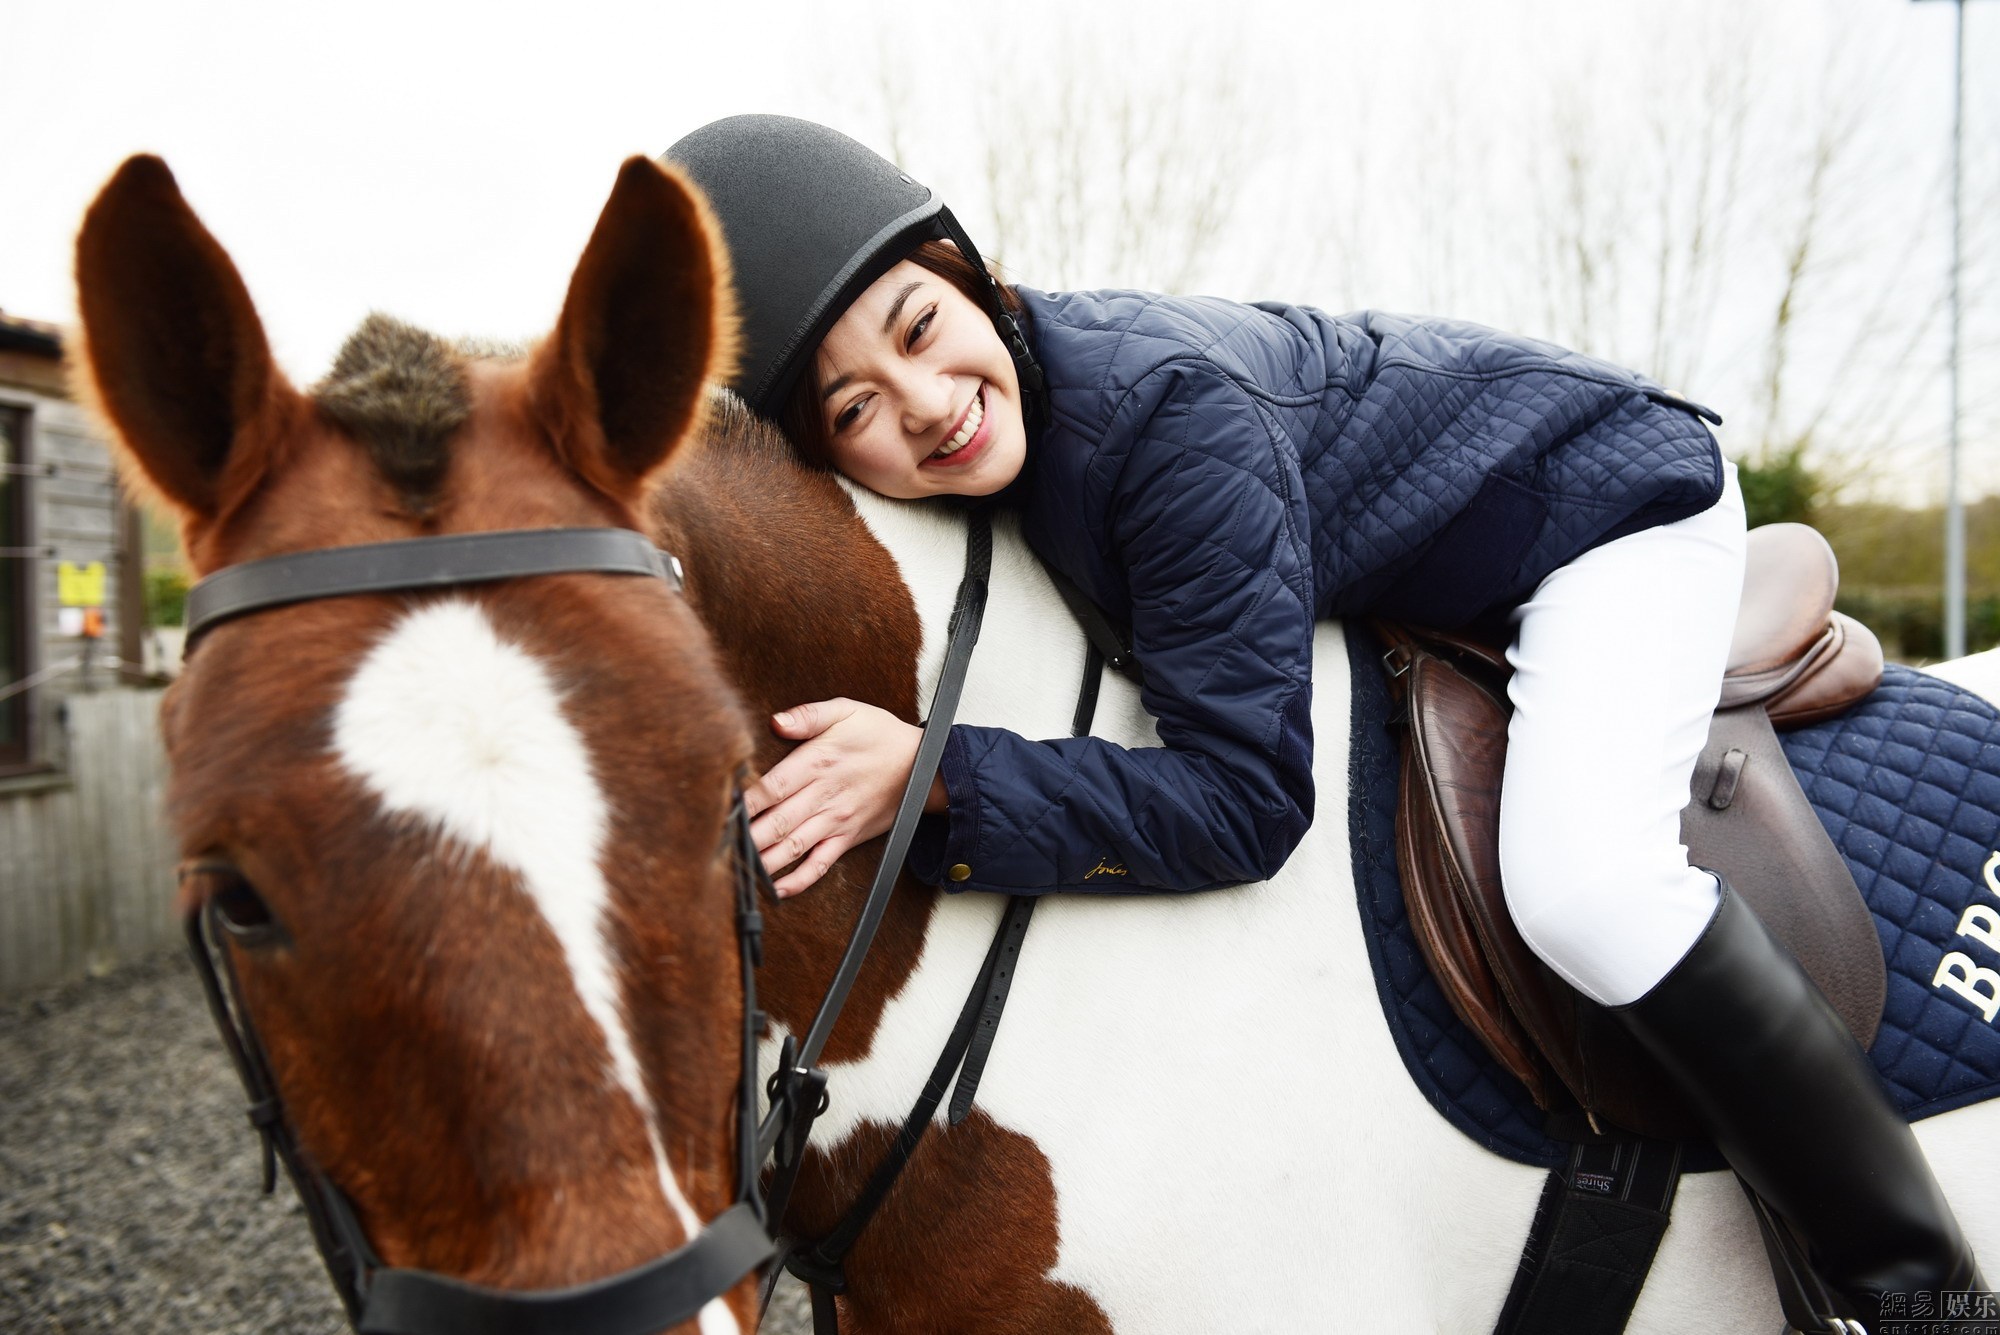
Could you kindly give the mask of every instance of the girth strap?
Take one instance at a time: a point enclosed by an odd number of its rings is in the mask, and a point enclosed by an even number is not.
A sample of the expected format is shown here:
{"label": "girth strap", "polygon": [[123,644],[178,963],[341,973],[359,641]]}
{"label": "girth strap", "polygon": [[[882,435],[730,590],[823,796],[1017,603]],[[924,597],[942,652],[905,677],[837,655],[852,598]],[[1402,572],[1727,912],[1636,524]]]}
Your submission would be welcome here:
{"label": "girth strap", "polygon": [[1616,1335],[1624,1330],[1667,1226],[1680,1175],[1681,1148],[1677,1143],[1639,1139],[1576,1145],[1567,1163],[1549,1173],[1512,1287],[1495,1328],[1495,1335]]}

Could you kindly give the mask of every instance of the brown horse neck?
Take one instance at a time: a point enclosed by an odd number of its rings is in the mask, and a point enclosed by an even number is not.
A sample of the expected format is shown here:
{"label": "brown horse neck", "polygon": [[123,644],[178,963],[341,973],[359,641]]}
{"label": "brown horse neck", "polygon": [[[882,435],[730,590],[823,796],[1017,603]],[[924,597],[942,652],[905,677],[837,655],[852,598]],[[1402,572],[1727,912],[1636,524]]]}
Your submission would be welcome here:
{"label": "brown horse neck", "polygon": [[[719,396],[710,406],[708,431],[687,443],[653,499],[654,539],[684,562],[689,600],[710,631],[718,658],[752,711],[758,772],[768,770],[792,745],[771,732],[768,715],[796,704],[844,696],[876,705],[911,723],[918,722],[916,663],[922,640],[922,623],[893,557],[873,536],[832,474],[804,467],[773,427],[752,416],[737,401]],[[851,849],[811,891],[766,908],[771,927],[761,984],[767,1011],[793,1033],[802,1033],[824,995],[882,855],[882,839]],[[825,1055],[827,1060],[846,1060],[864,1053],[883,1007],[915,966],[936,897],[905,875]]]}

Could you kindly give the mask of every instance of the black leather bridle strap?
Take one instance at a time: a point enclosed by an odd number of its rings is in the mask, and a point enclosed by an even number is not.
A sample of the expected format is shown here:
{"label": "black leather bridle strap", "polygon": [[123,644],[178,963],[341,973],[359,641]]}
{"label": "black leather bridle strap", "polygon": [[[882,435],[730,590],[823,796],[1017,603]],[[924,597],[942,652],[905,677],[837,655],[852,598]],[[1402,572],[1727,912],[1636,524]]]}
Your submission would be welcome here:
{"label": "black leather bridle strap", "polygon": [[[969,1116],[997,1031],[1013,979],[1020,949],[1039,897],[1032,895],[1013,895],[996,938],[996,952],[980,976],[984,999],[948,1108],[948,1123],[957,1127]],[[1104,668],[1110,664],[1094,639],[1087,647],[1078,700],[1073,713],[1072,737],[1088,736],[1093,725]],[[1046,567],[1053,577],[1054,567]]]}
{"label": "black leather bridle strap", "polygon": [[948,626],[948,646],[916,757],[865,906],[823,1004],[799,1049],[798,1064],[809,1067],[816,1064],[865,959],[900,872],[948,738],[987,601],[992,552],[990,518],[982,508],[969,515],[965,572]]}
{"label": "black leather bridle strap", "polygon": [[[919,1096],[890,1147],[840,1221],[814,1245],[789,1257],[786,1264],[793,1274],[815,1287],[843,1293],[846,1285],[841,1269],[845,1257],[872,1219],[915,1152],[970,1045],[984,1007],[987,988],[976,984],[964,1003],[952,1031]],[[1013,903],[1029,905],[1029,912],[1019,912],[1011,905],[1000,932],[994,937],[978,975],[982,982],[991,978],[1010,934],[1009,925],[1018,925],[1013,944],[1018,950],[1018,932],[1024,932],[1035,900],[1018,896]]]}
{"label": "black leather bridle strap", "polygon": [[[770,1260],[776,1250],[764,1223],[780,1218],[812,1123],[822,1109],[826,1076],[815,1065],[847,999],[890,900],[952,724],[984,610],[991,563],[990,519],[976,509],[968,522],[966,571],[950,621],[945,660],[918,752],[875,878],[831,987],[802,1043],[789,1039],[773,1083],[771,1112],[753,1134],[757,1033],[763,1024],[754,986],[763,933],[757,893],[768,888],[739,795],[729,821],[738,874],[736,905],[744,996],[736,1204],[675,1252],[609,1279],[563,1290],[496,1290],[429,1272],[383,1267],[339,1188],[299,1155],[238,989],[227,947],[211,948],[213,901],[188,920],[190,942],[220,1028],[252,1101],[252,1120],[265,1139],[267,1189],[281,1160],[304,1202],[323,1258],[358,1331],[368,1335],[548,1335],[588,1328],[594,1335],[641,1335],[683,1322]],[[651,575],[682,588],[679,563],[633,531],[610,529],[554,529],[454,535],[300,553],[226,568],[198,584],[189,597],[189,642],[219,622],[259,610],[329,597],[430,590],[539,574],[594,573]],[[992,948],[943,1064],[926,1092],[932,1112],[984,1017],[988,1043],[1028,915],[1017,908]],[[770,1202],[761,1208],[754,1191],[760,1164],[773,1146],[780,1149]],[[984,1053],[961,1082],[968,1104]],[[856,1232],[873,1212],[872,1203],[856,1219]],[[894,1169],[883,1175],[882,1192],[894,1181]]]}
{"label": "black leather bridle strap", "polygon": [[1045,561],[1044,568],[1056,590],[1078,621],[1090,644],[1103,658],[1105,665],[1142,683],[1142,673],[1133,651],[1130,630],[1115,623],[1074,581]]}
{"label": "black leather bridle strap", "polygon": [[969,1116],[993,1043],[1017,967],[1020,949],[1039,898],[1033,895],[1019,895],[1011,897],[972,998],[978,1001],[977,1019],[969,1035],[948,1109],[948,1123],[953,1126],[961,1125]]}
{"label": "black leather bridle strap", "polygon": [[[834,1295],[846,1292],[845,1259],[888,1196],[924,1138],[955,1070],[957,1077],[947,1114],[951,1126],[961,1125],[970,1114],[1008,996],[1024,939],[1039,900],[1037,895],[1015,895],[1010,898],[972,988],[930,1076],[892,1144],[842,1218],[816,1243],[795,1248],[782,1265],[811,1288],[815,1335],[839,1335],[839,1320]],[[1093,724],[1106,657],[1094,641],[1088,646],[1071,735],[1087,736]]]}
{"label": "black leather bridle strap", "polygon": [[644,575],[666,579],[677,591],[681,586],[679,563],[636,531],[611,528],[556,528],[447,535],[309,551],[233,565],[201,579],[188,593],[186,612],[188,642],[220,622],[258,610],[335,596],[435,589],[542,574],[583,572]]}
{"label": "black leather bridle strap", "polygon": [[[299,1195],[322,1257],[355,1329],[368,1335],[548,1335],[586,1330],[593,1335],[644,1335],[684,1321],[770,1260],[776,1254],[754,1193],[757,1164],[743,1161],[737,1202],[677,1251],[620,1274],[572,1288],[536,1291],[491,1289],[425,1271],[384,1267],[339,1188],[301,1155],[283,1111],[263,1048],[243,1006],[232,957],[222,941],[217,905],[210,900],[188,916],[186,927],[193,958],[224,1043],[250,1097],[250,1119],[263,1141],[266,1193],[274,1189],[276,1164],[282,1162]],[[755,907],[760,871],[739,796],[732,810],[730,839],[750,857],[738,865],[738,926],[745,976],[745,1088],[754,1089],[755,965],[761,953],[761,918]],[[745,1093],[739,1119],[739,1144],[754,1144],[754,1094]],[[204,869],[197,863],[183,870],[183,876]]]}
{"label": "black leather bridle strap", "polygon": [[[358,1317],[363,1297],[363,1278],[375,1263],[373,1252],[336,1188],[301,1157],[282,1107],[264,1050],[243,1004],[233,960],[221,939],[220,914],[212,900],[188,914],[183,927],[209,1007],[249,1099],[248,1118],[261,1140],[264,1194],[275,1191],[277,1167],[281,1162],[299,1197],[315,1242],[350,1322]],[[183,870],[183,876],[200,869],[199,864]]]}
{"label": "black leather bridle strap", "polygon": [[589,1284],[566,1289],[525,1292],[486,1288],[429,1272],[391,1269],[376,1274],[356,1329],[363,1335],[571,1335],[584,1330],[596,1335],[649,1335],[688,1320],[771,1257],[775,1248],[753,1208],[744,1201],[709,1222],[690,1243],[641,1267]]}
{"label": "black leather bridle strap", "polygon": [[[761,958],[762,918],[757,906],[758,888],[767,886],[739,794],[731,810],[728,836],[737,871],[736,908],[744,996],[737,1202],[674,1252],[612,1277],[566,1289],[530,1291],[493,1289],[426,1271],[384,1267],[340,1188],[300,1154],[287,1123],[265,1053],[244,1007],[230,950],[220,939],[218,907],[211,898],[187,916],[190,949],[214,1017],[249,1097],[251,1120],[263,1141],[267,1193],[280,1161],[295,1185],[328,1272],[357,1331],[372,1335],[545,1335],[588,1329],[592,1335],[643,1335],[682,1323],[771,1260],[775,1252],[756,1193],[755,1055],[760,1016],[753,977]],[[358,594],[417,591],[541,574],[582,573],[653,575],[681,589],[680,563],[633,531],[609,529],[553,529],[455,535],[302,553],[231,567],[207,578],[189,594],[190,638],[228,618],[302,601]]]}
{"label": "black leather bridle strap", "polygon": [[985,609],[992,556],[990,517],[977,508],[968,516],[966,566],[948,626],[946,653],[914,762],[874,879],[828,991],[803,1041],[786,1043],[772,1086],[772,1103],[758,1135],[759,1158],[780,1150],[768,1203],[768,1217],[774,1224],[782,1219],[812,1120],[819,1110],[826,1077],[815,1066],[852,989],[891,898],[949,734]]}

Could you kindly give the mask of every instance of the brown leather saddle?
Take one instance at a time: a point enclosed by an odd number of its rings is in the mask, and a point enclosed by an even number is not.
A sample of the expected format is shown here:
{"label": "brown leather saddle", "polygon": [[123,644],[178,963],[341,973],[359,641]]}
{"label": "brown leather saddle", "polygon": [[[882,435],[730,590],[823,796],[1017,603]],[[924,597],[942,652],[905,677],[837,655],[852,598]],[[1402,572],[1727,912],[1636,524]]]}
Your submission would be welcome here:
{"label": "brown leather saddle", "polygon": [[[1513,925],[1502,895],[1497,848],[1497,820],[1509,714],[1505,685],[1510,672],[1501,648],[1461,635],[1377,622],[1389,648],[1383,659],[1404,712],[1403,762],[1396,827],[1398,865],[1414,933],[1452,1007],[1545,1111],[1572,1098],[1599,1131],[1607,1124],[1663,1140],[1698,1136],[1697,1122],[1667,1078],[1605,1010],[1571,988],[1526,947]],[[1837,715],[1872,691],[1883,673],[1883,653],[1872,631],[1833,609],[1838,567],[1826,540],[1804,524],[1774,524],[1750,532],[1745,589],[1718,709],[1693,778],[1681,828],[1691,863],[1724,875],[1799,959],[1865,1046],[1873,1042],[1885,996],[1886,973],[1874,923],[1843,860],[1802,792],[1773,731]]]}

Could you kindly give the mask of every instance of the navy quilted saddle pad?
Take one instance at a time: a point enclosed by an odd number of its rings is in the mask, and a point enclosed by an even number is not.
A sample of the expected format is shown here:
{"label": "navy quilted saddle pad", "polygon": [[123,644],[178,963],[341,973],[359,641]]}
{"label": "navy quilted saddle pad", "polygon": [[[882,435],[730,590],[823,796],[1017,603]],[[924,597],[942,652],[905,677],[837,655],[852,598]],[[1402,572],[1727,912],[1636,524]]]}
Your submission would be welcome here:
{"label": "navy quilted saddle pad", "polygon": [[[1871,1054],[1898,1106],[1913,1120],[2000,1095],[2000,952],[1986,936],[2000,935],[2000,713],[1977,696],[1926,674],[1891,664],[1877,692],[1854,711],[1819,725],[1780,735],[1808,798],[1849,864],[1876,921],[1889,970],[1885,1014]],[[1400,756],[1379,641],[1358,622],[1345,626],[1352,671],[1350,832],[1360,912],[1385,1016],[1412,1078],[1445,1117],[1482,1146],[1516,1161],[1553,1168],[1568,1149],[1544,1130],[1544,1115],[1455,1015],[1428,970],[1409,927],[1395,863],[1393,820]],[[1706,1154],[1690,1167],[1720,1165]]]}

